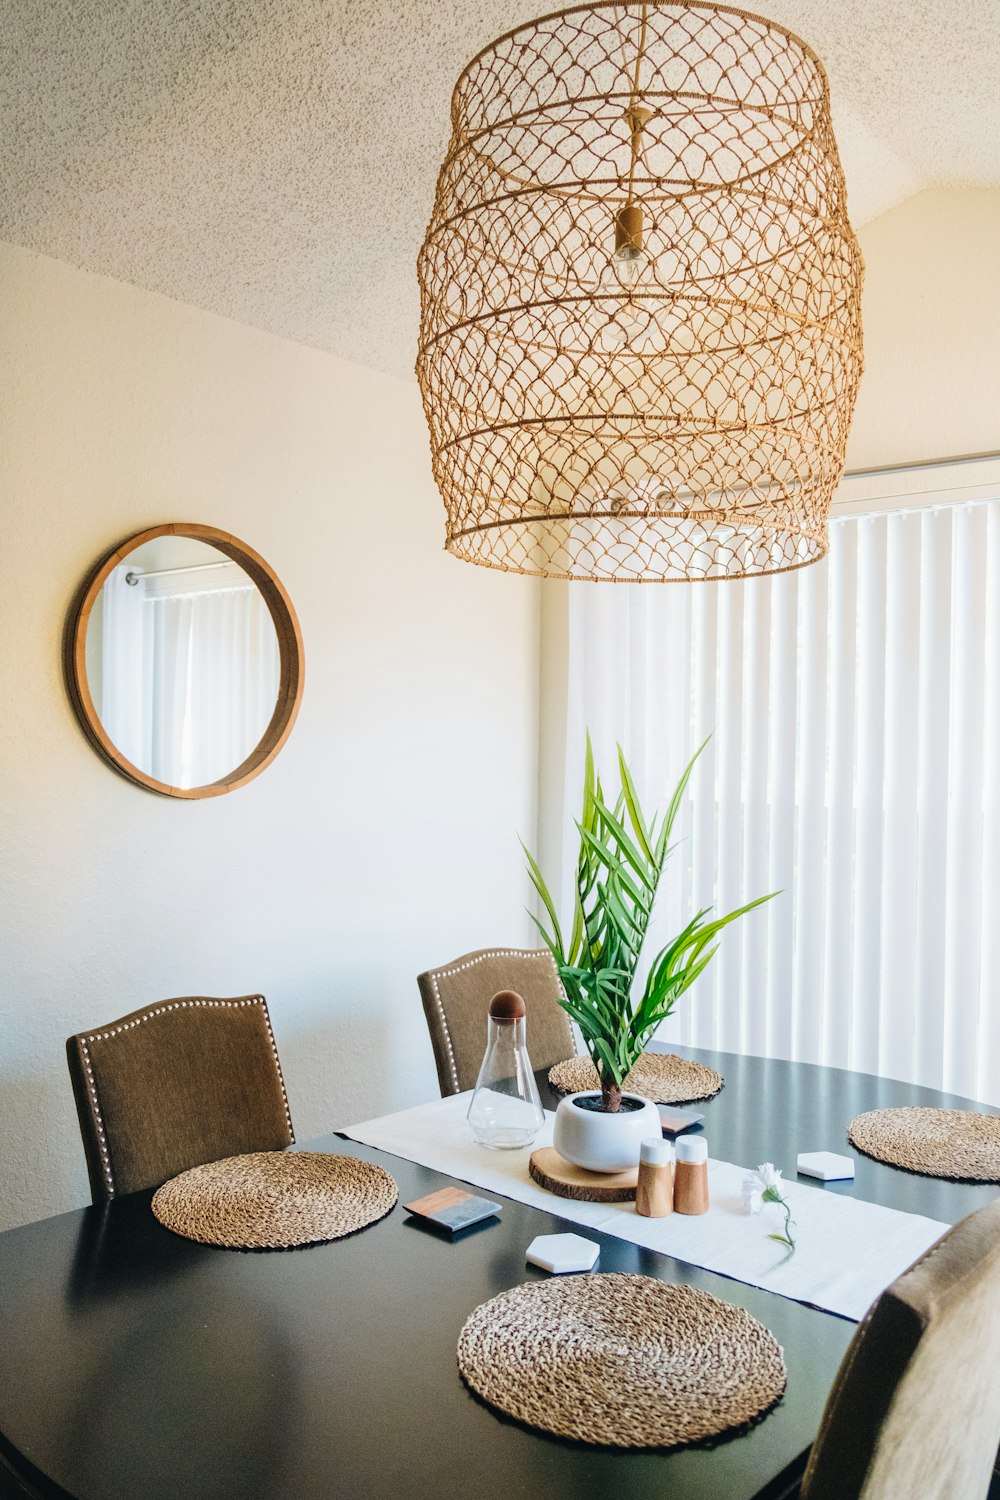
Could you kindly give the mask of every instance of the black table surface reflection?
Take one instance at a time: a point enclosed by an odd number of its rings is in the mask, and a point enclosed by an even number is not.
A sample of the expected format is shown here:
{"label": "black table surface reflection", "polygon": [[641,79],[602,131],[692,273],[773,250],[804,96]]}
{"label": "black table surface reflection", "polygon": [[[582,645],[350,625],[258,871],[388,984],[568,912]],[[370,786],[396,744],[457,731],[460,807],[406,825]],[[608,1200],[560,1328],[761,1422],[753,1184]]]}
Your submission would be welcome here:
{"label": "black table surface reflection", "polygon": [[[602,1235],[599,1269],[639,1272],[700,1286],[746,1308],[772,1329],[785,1350],[790,1383],[781,1404],[750,1432],[701,1448],[639,1454],[596,1450],[546,1437],[501,1417],[465,1390],[454,1363],[458,1333],[468,1313],[489,1296],[541,1274],[525,1266],[524,1249],[535,1234],[575,1227],[551,1214],[505,1199],[502,1219],[449,1242],[413,1222],[399,1205],[381,1224],[340,1242],[288,1252],[240,1253],[198,1246],[159,1227],[142,1192],[103,1207],[80,1210],[0,1235],[0,1456],[41,1495],[87,1500],[327,1500],[340,1496],[566,1500],[611,1490],[635,1500],[779,1500],[801,1470],[852,1323]],[[968,1102],[881,1079],[803,1065],[678,1048],[721,1070],[727,1087],[701,1109],[712,1155],[749,1165],[768,1158],[792,1176],[799,1149],[845,1149],[846,1124],[859,1110],[896,1104]],[[996,1188],[934,1181],[858,1158],[856,1182],[825,1187],[951,1222],[995,1197]],[[309,1144],[385,1163],[399,1184],[401,1204],[450,1181],[439,1174],[334,1136]]]}

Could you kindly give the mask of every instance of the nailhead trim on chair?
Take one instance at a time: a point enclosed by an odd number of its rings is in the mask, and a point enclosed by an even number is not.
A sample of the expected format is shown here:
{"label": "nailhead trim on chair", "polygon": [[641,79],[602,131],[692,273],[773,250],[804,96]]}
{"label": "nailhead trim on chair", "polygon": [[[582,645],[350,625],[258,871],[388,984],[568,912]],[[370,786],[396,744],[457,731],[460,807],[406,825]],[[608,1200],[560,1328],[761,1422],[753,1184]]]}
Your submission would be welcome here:
{"label": "nailhead trim on chair", "polygon": [[80,1038],[86,1072],[88,1089],[99,1139],[103,1170],[110,1198],[115,1195],[115,1187],[102,1116],[88,1047],[94,1043],[110,1039],[168,1012],[187,1007],[240,1008],[251,1005],[262,1006],[273,1057],[279,1081],[290,1139],[294,1145],[295,1139],[283,1076],[265,999],[262,995],[235,1000],[201,998],[177,1000],[165,1003],[132,1020]]}
{"label": "nailhead trim on chair", "polygon": [[[515,956],[542,960],[551,957],[547,950],[526,950],[505,949],[487,951],[470,960],[437,970],[429,971],[434,996],[447,1046],[450,1070],[455,1093],[461,1092],[451,1036],[445,1012],[438,987],[438,980],[472,968],[483,962],[500,957]],[[575,1037],[573,1043],[576,1056]]]}
{"label": "nailhead trim on chair", "polygon": [[115,1188],[110,1163],[102,1117],[99,1106],[88,1046],[90,1039],[80,1038],[87,1080],[87,1086],[95,1121],[98,1136],[104,1174],[110,1198],[114,1196]]}
{"label": "nailhead trim on chair", "polygon": [[436,1005],[438,1010],[447,1047],[450,1070],[455,1093],[461,1093],[451,1037],[446,1017],[438,988],[437,975],[432,973],[431,978],[432,987]]}

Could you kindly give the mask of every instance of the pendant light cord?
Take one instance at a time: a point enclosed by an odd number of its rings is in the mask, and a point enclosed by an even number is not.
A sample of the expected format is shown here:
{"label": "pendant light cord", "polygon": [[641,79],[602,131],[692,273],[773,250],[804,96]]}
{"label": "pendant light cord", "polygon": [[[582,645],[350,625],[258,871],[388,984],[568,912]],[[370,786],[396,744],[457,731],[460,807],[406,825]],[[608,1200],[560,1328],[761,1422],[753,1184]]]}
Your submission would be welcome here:
{"label": "pendant light cord", "polygon": [[626,113],[631,133],[631,151],[626,206],[631,206],[634,199],[634,179],[641,147],[641,134],[646,121],[637,122],[636,111],[640,94],[640,72],[647,41],[648,5],[644,3],[641,10],[641,21],[639,41],[628,109]]}

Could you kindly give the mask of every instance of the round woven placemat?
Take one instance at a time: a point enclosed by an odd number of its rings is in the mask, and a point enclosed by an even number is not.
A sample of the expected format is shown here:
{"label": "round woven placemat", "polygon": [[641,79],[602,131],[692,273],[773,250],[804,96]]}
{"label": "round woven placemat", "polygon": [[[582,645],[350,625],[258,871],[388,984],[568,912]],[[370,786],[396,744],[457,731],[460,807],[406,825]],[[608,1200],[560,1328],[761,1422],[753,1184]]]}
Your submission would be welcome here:
{"label": "round woven placemat", "polygon": [[782,1351],[771,1333],[744,1310],[697,1289],[630,1274],[609,1273],[563,1277],[518,1286],[477,1307],[463,1327],[458,1344],[458,1368],[469,1386],[489,1404],[537,1429],[585,1443],[623,1448],[667,1447],[703,1440],[754,1421],[778,1401],[787,1383]]}
{"label": "round woven placemat", "polygon": [[[644,1052],[626,1080],[624,1088],[656,1103],[677,1104],[710,1098],[721,1090],[725,1080],[718,1072],[699,1063],[671,1054]],[[596,1089],[600,1086],[596,1070],[588,1056],[578,1056],[556,1064],[549,1070],[548,1079],[553,1088],[567,1094]]]}
{"label": "round woven placemat", "polygon": [[1000,1182],[1000,1117],[962,1110],[948,1110],[930,1107],[900,1107],[873,1111],[856,1116],[848,1128],[848,1139],[856,1148],[874,1159],[920,1174],[969,1181]]}
{"label": "round woven placemat", "polygon": [[220,1247],[246,1249],[287,1248],[340,1238],[384,1218],[397,1201],[398,1189],[392,1177],[379,1166],[352,1157],[308,1152],[262,1152],[236,1156],[191,1168],[160,1187],[151,1201],[154,1214],[165,1227],[187,1238]]}

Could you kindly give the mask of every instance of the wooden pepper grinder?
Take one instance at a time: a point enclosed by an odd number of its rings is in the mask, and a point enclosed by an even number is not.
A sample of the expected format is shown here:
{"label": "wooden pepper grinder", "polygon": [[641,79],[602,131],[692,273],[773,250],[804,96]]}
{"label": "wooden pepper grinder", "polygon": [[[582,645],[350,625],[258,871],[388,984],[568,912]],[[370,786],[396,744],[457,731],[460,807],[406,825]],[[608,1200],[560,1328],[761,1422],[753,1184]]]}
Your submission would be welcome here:
{"label": "wooden pepper grinder", "polygon": [[661,1138],[652,1137],[641,1141],[636,1196],[636,1212],[647,1217],[662,1217],[674,1211],[674,1147]]}
{"label": "wooden pepper grinder", "polygon": [[674,1192],[674,1207],[677,1212],[690,1215],[699,1215],[705,1213],[709,1206],[707,1162],[708,1158],[707,1141],[702,1137],[686,1137],[677,1140]]}

